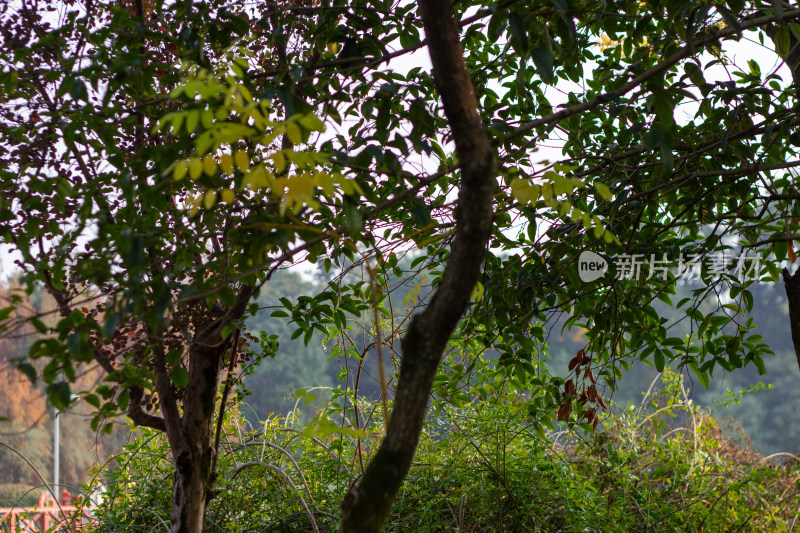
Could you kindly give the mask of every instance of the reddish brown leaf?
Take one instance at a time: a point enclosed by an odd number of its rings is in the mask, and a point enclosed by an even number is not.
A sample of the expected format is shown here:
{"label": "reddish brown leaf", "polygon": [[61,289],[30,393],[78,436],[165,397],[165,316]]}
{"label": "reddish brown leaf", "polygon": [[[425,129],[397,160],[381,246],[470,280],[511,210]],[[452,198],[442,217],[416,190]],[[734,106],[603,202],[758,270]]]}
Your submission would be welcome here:
{"label": "reddish brown leaf", "polygon": [[587,391],[587,395],[589,399],[589,401],[594,402],[595,402],[598,396],[597,393],[596,389],[594,385],[591,385]]}

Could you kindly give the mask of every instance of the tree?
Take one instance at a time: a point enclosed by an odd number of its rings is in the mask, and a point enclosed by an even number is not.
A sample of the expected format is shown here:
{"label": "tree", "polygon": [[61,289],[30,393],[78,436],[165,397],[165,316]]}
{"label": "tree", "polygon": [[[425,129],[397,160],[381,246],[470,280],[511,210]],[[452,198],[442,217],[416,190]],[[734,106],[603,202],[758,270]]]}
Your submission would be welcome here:
{"label": "tree", "polygon": [[[172,531],[200,532],[206,503],[212,497],[218,433],[232,374],[249,334],[242,328],[255,296],[276,269],[294,260],[320,261],[327,271],[358,262],[369,267],[370,284],[335,285],[286,307],[303,339],[348,325],[344,312],[377,311],[387,273],[397,266],[397,255],[413,244],[424,250],[436,293],[403,333],[403,355],[385,440],[343,503],[343,531],[379,531],[411,462],[437,370],[453,331],[458,345],[495,349],[517,387],[530,389],[529,412],[538,423],[596,424],[603,402],[597,378],[612,386],[633,358],[650,361],[658,369],[675,359],[707,384],[716,365],[728,370],[752,363],[761,370],[768,348],[736,314],[752,305],[750,272],[757,258],[775,280],[785,256],[793,260],[797,226],[795,87],[755,60],[739,67],[725,55],[737,41],[764,42],[792,64],[800,10],[779,2],[618,1],[601,4],[577,1],[438,3],[268,1],[253,7],[220,0],[199,4],[135,0],[124,4],[45,1],[3,8],[0,155],[9,163],[0,176],[0,242],[15,249],[30,292],[42,286],[58,303],[57,336],[33,342],[29,356],[49,361],[40,374],[56,407],[68,405],[77,365],[98,362],[109,382],[83,397],[99,410],[94,425],[122,410],[137,424],[165,431],[176,463]],[[667,267],[642,280],[618,273],[582,282],[577,257],[583,251],[661,266],[679,260],[707,284],[689,299],[671,302],[678,276]],[[567,325],[585,328],[588,342],[561,377],[537,373],[529,362],[546,339],[547,322],[557,313],[570,313]],[[654,306],[657,298],[684,310],[695,334],[688,338],[673,337]],[[425,47],[430,51],[433,71],[391,62]],[[709,269],[711,256],[743,249],[755,251],[739,263]],[[455,395],[468,372],[450,370],[439,388]],[[533,153],[551,143],[558,162],[535,161]],[[702,300],[724,293],[712,312],[700,311]],[[19,361],[20,368],[33,375],[31,363]]]}

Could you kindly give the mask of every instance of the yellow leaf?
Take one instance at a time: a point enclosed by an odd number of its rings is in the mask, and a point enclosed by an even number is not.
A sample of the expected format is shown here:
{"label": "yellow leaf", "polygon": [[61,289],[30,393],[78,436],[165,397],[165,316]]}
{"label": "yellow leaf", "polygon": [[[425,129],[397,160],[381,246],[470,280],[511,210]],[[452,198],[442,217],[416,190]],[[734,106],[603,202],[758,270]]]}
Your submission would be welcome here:
{"label": "yellow leaf", "polygon": [[234,160],[236,165],[242,172],[246,171],[249,167],[249,158],[245,152],[239,149],[234,156]]}
{"label": "yellow leaf", "polygon": [[188,162],[185,160],[179,160],[175,165],[173,172],[173,179],[176,181],[183,179],[186,175],[188,171]]}
{"label": "yellow leaf", "polygon": [[304,198],[311,198],[313,193],[313,184],[310,175],[305,173],[291,177],[289,181],[287,194]]}
{"label": "yellow leaf", "polygon": [[201,120],[202,126],[206,129],[210,128],[213,125],[214,115],[212,111],[207,109],[202,112],[201,116]]}
{"label": "yellow leaf", "polygon": [[302,134],[300,129],[298,125],[292,122],[288,122],[285,126],[286,130],[285,132],[288,138],[292,144],[296,145],[302,143]]}
{"label": "yellow leaf", "polygon": [[232,203],[234,199],[234,192],[230,189],[223,189],[220,194],[220,198],[222,202],[228,203]]}
{"label": "yellow leaf", "polygon": [[243,98],[247,101],[252,101],[252,96],[249,90],[245,85],[239,84],[238,89]]}
{"label": "yellow leaf", "polygon": [[247,171],[242,181],[242,188],[249,188],[256,190],[267,188],[273,185],[272,175],[266,171],[262,164],[257,166]]}
{"label": "yellow leaf", "polygon": [[313,114],[307,114],[300,117],[299,121],[301,125],[310,130],[315,131],[324,131],[325,127],[323,122],[317,117]]}
{"label": "yellow leaf", "polygon": [[288,181],[286,185],[286,191],[280,206],[280,214],[284,215],[287,208],[304,203],[312,207],[316,206],[317,204],[313,197],[313,186],[310,174],[303,173],[292,177]]}
{"label": "yellow leaf", "polygon": [[227,174],[233,174],[234,168],[233,164],[233,159],[232,155],[225,153],[220,156],[220,162],[219,164],[221,169]]}
{"label": "yellow leaf", "polygon": [[319,186],[327,196],[332,196],[335,194],[334,181],[330,174],[322,172],[315,173],[312,181],[314,186]]}
{"label": "yellow leaf", "polygon": [[484,288],[483,284],[478,280],[472,291],[470,298],[476,302],[480,302],[484,293]]}
{"label": "yellow leaf", "polygon": [[253,120],[253,122],[256,128],[261,131],[266,129],[265,119],[260,112],[255,106],[255,104],[251,104],[251,106],[248,110],[249,115]]}
{"label": "yellow leaf", "polygon": [[217,168],[217,164],[212,155],[208,153],[203,159],[203,171],[206,175],[211,176],[215,174]]}
{"label": "yellow leaf", "polygon": [[271,157],[273,159],[273,163],[275,168],[275,172],[279,174],[283,172],[286,166],[286,159],[282,151],[279,151],[272,154]]}
{"label": "yellow leaf", "polygon": [[203,204],[206,210],[208,210],[212,208],[216,201],[217,193],[215,190],[208,190],[205,194],[203,200]]}
{"label": "yellow leaf", "polygon": [[545,183],[542,187],[541,192],[543,197],[545,201],[548,201],[552,199],[554,195],[554,191],[551,183]]}
{"label": "yellow leaf", "polygon": [[612,194],[608,186],[601,182],[595,180],[594,184],[593,184],[598,193],[603,199],[608,200],[612,199]]}
{"label": "yellow leaf", "polygon": [[198,124],[200,118],[200,114],[198,110],[192,110],[187,113],[186,120],[185,124],[187,133],[192,133],[195,129]]}
{"label": "yellow leaf", "polygon": [[199,195],[191,199],[190,206],[191,206],[189,214],[190,218],[194,217],[199,211],[199,206],[203,199],[203,195]]}
{"label": "yellow leaf", "polygon": [[203,165],[202,161],[198,158],[191,158],[189,161],[189,174],[191,179],[195,180],[199,178],[203,171]]}
{"label": "yellow leaf", "polygon": [[403,305],[408,305],[416,301],[422,289],[421,283],[417,282],[413,288],[408,292],[404,298]]}
{"label": "yellow leaf", "polygon": [[536,200],[537,199],[532,186],[528,180],[523,180],[518,178],[514,178],[511,183],[511,191],[513,196],[521,203],[528,203]]}
{"label": "yellow leaf", "polygon": [[281,177],[274,180],[273,192],[276,196],[280,197],[284,195],[286,186],[289,180],[285,177]]}
{"label": "yellow leaf", "polygon": [[358,184],[355,180],[345,178],[341,175],[337,173],[333,175],[334,182],[339,184],[345,194],[348,195],[356,194],[363,195],[363,192]]}

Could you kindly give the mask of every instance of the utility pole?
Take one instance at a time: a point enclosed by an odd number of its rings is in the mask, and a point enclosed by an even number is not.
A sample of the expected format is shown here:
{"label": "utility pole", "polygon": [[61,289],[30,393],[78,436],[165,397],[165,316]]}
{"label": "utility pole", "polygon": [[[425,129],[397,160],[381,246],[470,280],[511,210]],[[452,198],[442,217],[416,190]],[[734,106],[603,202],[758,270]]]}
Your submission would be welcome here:
{"label": "utility pole", "polygon": [[60,476],[60,411],[55,407],[54,428],[54,443],[53,447],[54,451],[54,457],[53,466],[54,470],[53,479],[53,491],[54,495],[59,494]]}

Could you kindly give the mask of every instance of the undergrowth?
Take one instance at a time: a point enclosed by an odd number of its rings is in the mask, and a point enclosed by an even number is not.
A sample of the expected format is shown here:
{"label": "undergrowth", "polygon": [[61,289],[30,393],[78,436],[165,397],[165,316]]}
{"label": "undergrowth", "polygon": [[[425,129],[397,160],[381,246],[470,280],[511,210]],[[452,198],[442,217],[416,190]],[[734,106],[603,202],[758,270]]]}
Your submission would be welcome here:
{"label": "undergrowth", "polygon": [[[640,406],[624,410],[610,409],[595,434],[544,432],[526,414],[524,401],[509,401],[501,396],[456,408],[444,407],[427,424],[414,464],[395,503],[386,532],[593,531],[796,531],[798,513],[800,468],[794,463],[759,456],[736,427],[693,406],[676,374],[664,374],[659,391],[651,390]],[[359,404],[360,419],[372,420],[365,434],[344,433],[325,423],[302,428],[293,417],[268,419],[259,428],[247,428],[242,417],[228,419],[218,468],[217,491],[209,505],[207,532],[279,532],[336,531],[339,503],[381,439],[380,407],[364,402]],[[115,460],[118,467],[102,473],[109,489],[98,515],[97,533],[166,531],[171,509],[171,461],[166,442],[160,434],[143,429]]]}

